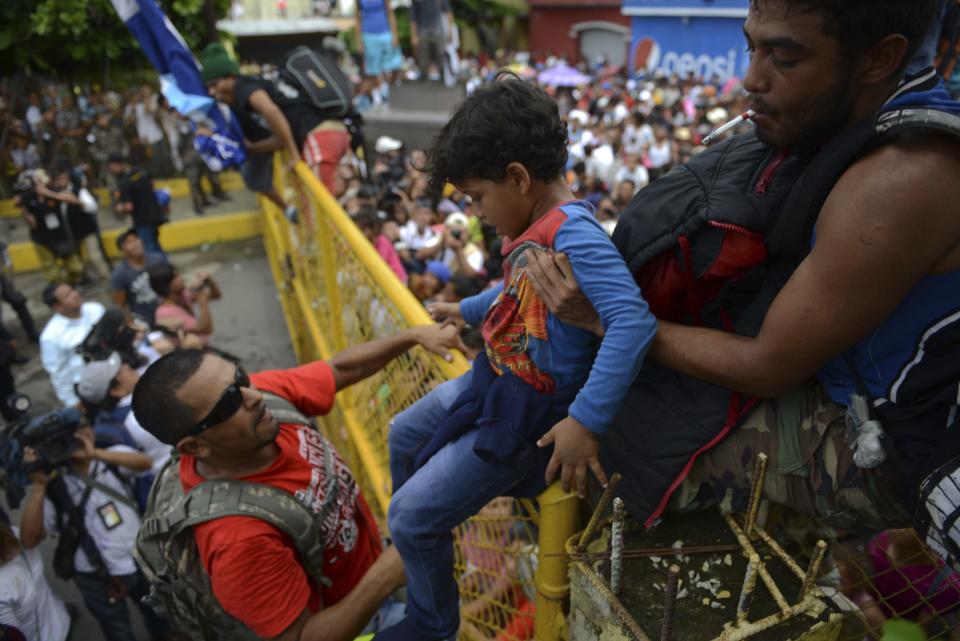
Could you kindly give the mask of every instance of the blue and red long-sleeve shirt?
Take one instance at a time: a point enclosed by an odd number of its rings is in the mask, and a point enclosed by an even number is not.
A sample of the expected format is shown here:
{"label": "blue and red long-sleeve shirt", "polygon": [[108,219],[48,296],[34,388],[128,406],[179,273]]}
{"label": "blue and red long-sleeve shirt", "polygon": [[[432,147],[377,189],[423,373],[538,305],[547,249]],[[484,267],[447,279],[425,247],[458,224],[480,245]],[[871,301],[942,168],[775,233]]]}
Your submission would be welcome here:
{"label": "blue and red long-sleeve shirt", "polygon": [[[560,204],[540,218],[516,239],[505,239],[502,252],[505,258],[503,284],[461,302],[461,314],[469,324],[481,327],[490,364],[498,373],[509,371],[543,394],[577,384],[583,385],[569,409],[569,415],[595,433],[605,433],[639,369],[656,333],[656,321],[621,256],[606,233],[595,219],[591,205],[582,201],[572,201]],[[592,333],[562,322],[549,311],[527,280],[525,249],[538,249],[567,254],[580,288],[599,314],[605,333],[601,341]]]}

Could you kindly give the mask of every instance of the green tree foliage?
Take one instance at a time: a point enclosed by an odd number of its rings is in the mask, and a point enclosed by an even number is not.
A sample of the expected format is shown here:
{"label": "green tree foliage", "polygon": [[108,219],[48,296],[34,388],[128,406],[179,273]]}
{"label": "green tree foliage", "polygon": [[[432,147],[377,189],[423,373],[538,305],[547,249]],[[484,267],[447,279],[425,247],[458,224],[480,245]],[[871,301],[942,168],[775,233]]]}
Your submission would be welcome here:
{"label": "green tree foliage", "polygon": [[[144,67],[148,62],[132,36],[118,16],[110,0],[1,0],[0,5],[0,75],[8,75],[17,70],[28,68],[40,72],[65,76],[102,68],[108,59],[112,68],[130,69]],[[231,0],[161,0],[161,8],[195,51],[204,46],[209,30],[209,16],[224,17]],[[212,3],[212,11],[208,10],[207,3]]]}

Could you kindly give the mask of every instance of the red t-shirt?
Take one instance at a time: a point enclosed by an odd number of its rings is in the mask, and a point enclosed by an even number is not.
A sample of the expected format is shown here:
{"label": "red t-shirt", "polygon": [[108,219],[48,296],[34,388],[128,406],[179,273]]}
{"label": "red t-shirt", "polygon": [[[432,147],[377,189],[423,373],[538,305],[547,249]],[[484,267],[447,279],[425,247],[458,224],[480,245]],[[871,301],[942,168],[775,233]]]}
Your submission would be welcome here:
{"label": "red t-shirt", "polygon": [[[381,542],[376,522],[349,469],[336,452],[334,459],[339,485],[337,505],[323,531],[326,537],[324,574],[332,583],[330,587],[317,586],[302,568],[293,540],[260,519],[238,516],[221,518],[193,527],[200,556],[209,575],[214,593],[225,611],[242,622],[263,638],[272,638],[287,629],[307,606],[312,611],[335,604],[352,590],[380,554]],[[326,483],[322,440],[316,432],[303,426],[282,423],[276,442],[282,452],[269,468],[241,480],[267,484],[288,492],[307,504],[323,505]],[[286,370],[267,371],[250,375],[256,388],[284,397],[308,417],[330,412],[336,392],[333,372],[327,363],[318,362]],[[183,455],[180,464],[180,476],[185,492],[204,481],[196,469],[196,459]]]}

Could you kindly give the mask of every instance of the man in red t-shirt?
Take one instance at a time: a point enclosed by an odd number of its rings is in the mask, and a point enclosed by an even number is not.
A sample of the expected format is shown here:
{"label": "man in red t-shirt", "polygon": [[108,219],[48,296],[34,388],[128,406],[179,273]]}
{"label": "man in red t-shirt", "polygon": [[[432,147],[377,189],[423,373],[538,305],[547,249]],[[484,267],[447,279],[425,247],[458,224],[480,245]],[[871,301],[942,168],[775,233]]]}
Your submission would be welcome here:
{"label": "man in red t-shirt", "polygon": [[[309,427],[279,423],[266,408],[260,389],[284,398],[307,416],[325,415],[331,409],[337,392],[371,375],[417,344],[448,359],[447,349],[456,345],[455,326],[420,326],[387,338],[349,348],[329,359],[285,370],[265,371],[247,376],[239,366],[214,355],[183,349],[155,362],[142,376],[133,394],[133,410],[140,424],[163,442],[175,445],[181,455],[179,473],[185,492],[206,480],[229,478],[272,485],[289,493],[317,512],[324,501],[328,484],[324,464],[325,441]],[[194,536],[215,595],[225,611],[264,639],[348,641],[361,632],[386,598],[405,582],[402,563],[393,546],[383,551],[376,523],[347,465],[334,453],[338,502],[321,530],[325,546],[323,574],[331,585],[317,586],[302,566],[292,540],[271,525],[255,517],[224,517],[193,527]]]}

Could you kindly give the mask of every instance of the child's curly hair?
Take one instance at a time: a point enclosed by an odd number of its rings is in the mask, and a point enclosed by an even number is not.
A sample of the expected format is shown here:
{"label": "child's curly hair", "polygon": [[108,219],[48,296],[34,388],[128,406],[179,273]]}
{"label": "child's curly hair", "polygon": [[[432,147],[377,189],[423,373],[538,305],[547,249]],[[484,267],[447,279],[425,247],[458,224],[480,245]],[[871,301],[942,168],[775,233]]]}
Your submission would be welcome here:
{"label": "child's curly hair", "polygon": [[568,137],[566,124],[560,117],[556,103],[542,90],[525,82],[514,74],[500,71],[492,82],[482,87],[458,106],[452,118],[436,137],[428,153],[426,170],[430,175],[430,187],[439,193],[447,182],[457,184],[466,179],[475,178],[499,181],[505,177],[507,166],[513,162],[521,163],[533,177],[546,182],[555,179],[563,173],[568,157],[567,147]]}

